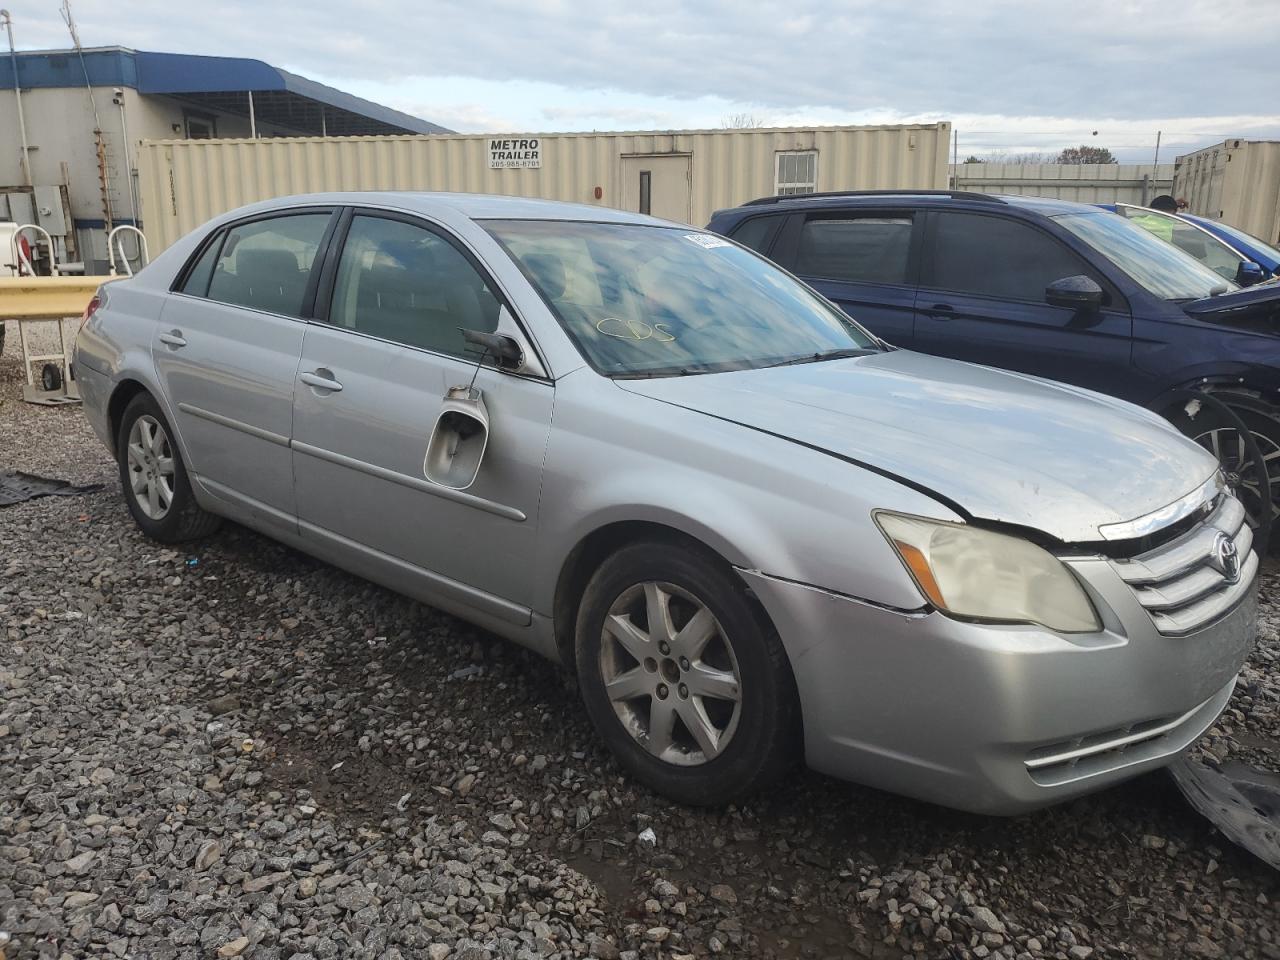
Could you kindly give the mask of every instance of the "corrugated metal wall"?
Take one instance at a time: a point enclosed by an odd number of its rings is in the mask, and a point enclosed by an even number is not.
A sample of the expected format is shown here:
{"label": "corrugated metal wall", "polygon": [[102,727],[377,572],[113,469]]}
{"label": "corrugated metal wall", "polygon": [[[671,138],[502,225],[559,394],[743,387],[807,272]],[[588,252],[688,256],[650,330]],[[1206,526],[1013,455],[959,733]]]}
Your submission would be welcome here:
{"label": "corrugated metal wall", "polygon": [[1176,158],[1175,190],[1178,197],[1187,201],[1191,213],[1221,221],[1274,244],[1280,242],[1280,141],[1247,141],[1235,139]]}
{"label": "corrugated metal wall", "polygon": [[817,150],[817,190],[901,188],[946,188],[950,123],[925,125],[581,134],[510,134],[541,139],[541,169],[489,169],[488,135],[237,140],[153,141],[142,144],[139,161],[144,225],[153,254],[211,217],[244,204],[272,197],[329,190],[441,190],[515,195],[622,206],[621,157],[628,155],[688,154],[691,158],[691,220],[704,225],[713,211],[774,193],[775,157],[779,151]]}
{"label": "corrugated metal wall", "polygon": [[952,164],[950,168],[957,189],[988,193],[1039,196],[1086,203],[1127,203],[1140,205],[1158,195],[1171,192],[1174,173],[1174,164],[982,164]]}

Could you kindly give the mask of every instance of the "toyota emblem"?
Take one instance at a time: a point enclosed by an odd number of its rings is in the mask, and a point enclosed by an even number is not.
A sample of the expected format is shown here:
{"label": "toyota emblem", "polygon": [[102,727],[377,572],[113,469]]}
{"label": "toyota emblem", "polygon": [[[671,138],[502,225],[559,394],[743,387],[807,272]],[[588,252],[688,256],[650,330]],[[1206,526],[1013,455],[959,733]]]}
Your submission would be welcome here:
{"label": "toyota emblem", "polygon": [[1213,564],[1224,576],[1231,583],[1238,581],[1240,573],[1240,561],[1234,540],[1225,533],[1219,532],[1214,541],[1211,551],[1211,560]]}

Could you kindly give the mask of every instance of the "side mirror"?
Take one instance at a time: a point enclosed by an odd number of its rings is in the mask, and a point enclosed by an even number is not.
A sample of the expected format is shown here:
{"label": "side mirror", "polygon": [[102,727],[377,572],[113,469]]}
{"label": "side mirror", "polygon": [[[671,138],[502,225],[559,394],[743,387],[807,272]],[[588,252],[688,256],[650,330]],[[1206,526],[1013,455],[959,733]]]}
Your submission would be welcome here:
{"label": "side mirror", "polygon": [[1239,264],[1235,280],[1237,284],[1243,287],[1257,284],[1265,278],[1265,273],[1262,267],[1256,262],[1245,260]]}
{"label": "side mirror", "polygon": [[489,418],[481,390],[472,386],[454,386],[446,394],[424,458],[423,471],[428,480],[446,487],[463,490],[471,486],[477,475],[486,450],[489,431]]}
{"label": "side mirror", "polygon": [[1059,279],[1047,285],[1045,292],[1045,301],[1051,305],[1072,308],[1079,310],[1090,310],[1098,308],[1103,302],[1103,289],[1089,276],[1078,275]]}
{"label": "side mirror", "polygon": [[470,329],[460,328],[465,341],[482,357],[486,355],[493,357],[501,369],[510,370],[518,370],[524,365],[524,351],[513,337],[499,333],[487,333]]}

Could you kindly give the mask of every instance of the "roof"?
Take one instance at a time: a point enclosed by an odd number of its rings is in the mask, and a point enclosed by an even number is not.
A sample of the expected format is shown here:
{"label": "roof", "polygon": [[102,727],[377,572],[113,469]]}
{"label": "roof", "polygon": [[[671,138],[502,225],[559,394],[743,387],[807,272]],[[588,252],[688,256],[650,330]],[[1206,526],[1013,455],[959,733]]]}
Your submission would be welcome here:
{"label": "roof", "polygon": [[[450,133],[444,127],[328,86],[255,59],[136,51],[125,47],[86,48],[80,56],[73,50],[22,51],[17,54],[19,79],[23,88],[54,88],[83,87],[87,73],[90,85],[131,87],[141,94],[173,97],[191,105],[247,117],[249,92],[253,93],[254,116],[260,126],[280,126],[295,132],[332,135],[423,134]],[[13,68],[8,58],[0,58],[0,89],[13,87]]]}
{"label": "roof", "polygon": [[773,210],[822,209],[861,206],[962,207],[966,209],[1013,207],[1049,216],[1096,211],[1093,205],[1049,198],[1015,195],[984,194],[964,191],[912,189],[895,190],[867,190],[766,197],[718,213],[765,213]]}
{"label": "roof", "polygon": [[275,198],[253,204],[227,215],[230,220],[245,213],[281,209],[299,205],[330,204],[380,206],[431,214],[445,207],[469,219],[516,219],[581,221],[641,224],[655,226],[680,226],[687,230],[694,228],[645,215],[596,205],[510,196],[464,193],[402,191],[349,191],[318,193]]}

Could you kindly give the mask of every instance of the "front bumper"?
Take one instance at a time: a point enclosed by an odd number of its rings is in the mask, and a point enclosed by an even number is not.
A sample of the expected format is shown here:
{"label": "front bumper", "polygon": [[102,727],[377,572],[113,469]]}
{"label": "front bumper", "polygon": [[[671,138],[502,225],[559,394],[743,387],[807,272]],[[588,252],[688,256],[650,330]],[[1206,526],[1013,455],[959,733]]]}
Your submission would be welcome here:
{"label": "front bumper", "polygon": [[739,571],[769,613],[789,653],[802,704],[807,763],[817,771],[955,808],[994,814],[1016,814],[1090,792],[1166,764],[1205,731],[1226,705],[1256,632],[1257,578],[1234,607],[1210,625],[1184,636],[1163,636],[1110,562],[1101,559],[1071,562],[1103,614],[1105,629],[1097,634],[1064,636],[1039,627],[964,623],[935,612],[897,611],[750,571]]}

